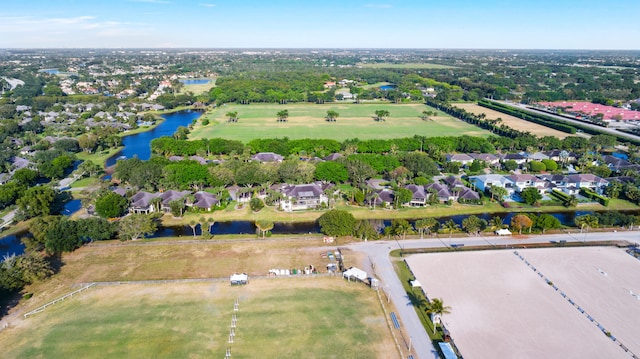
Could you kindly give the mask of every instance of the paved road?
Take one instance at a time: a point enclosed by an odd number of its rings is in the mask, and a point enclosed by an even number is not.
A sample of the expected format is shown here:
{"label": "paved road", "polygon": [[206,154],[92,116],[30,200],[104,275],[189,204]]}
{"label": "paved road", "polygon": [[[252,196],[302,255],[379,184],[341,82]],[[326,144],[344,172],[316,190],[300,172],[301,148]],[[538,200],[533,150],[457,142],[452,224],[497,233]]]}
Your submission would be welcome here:
{"label": "paved road", "polygon": [[632,231],[597,233],[581,233],[573,231],[573,233],[546,235],[534,235],[523,238],[488,236],[454,238],[450,241],[448,237],[395,241],[378,241],[354,243],[347,246],[353,250],[365,253],[369,259],[376,275],[389,295],[406,330],[412,338],[416,358],[439,358],[409,299],[394,271],[392,263],[389,257],[389,252],[400,247],[404,249],[448,247],[452,244],[471,246],[494,246],[498,248],[516,247],[523,244],[544,243],[557,242],[563,240],[569,242],[581,242],[609,240],[614,241],[627,241],[640,244],[640,232]]}

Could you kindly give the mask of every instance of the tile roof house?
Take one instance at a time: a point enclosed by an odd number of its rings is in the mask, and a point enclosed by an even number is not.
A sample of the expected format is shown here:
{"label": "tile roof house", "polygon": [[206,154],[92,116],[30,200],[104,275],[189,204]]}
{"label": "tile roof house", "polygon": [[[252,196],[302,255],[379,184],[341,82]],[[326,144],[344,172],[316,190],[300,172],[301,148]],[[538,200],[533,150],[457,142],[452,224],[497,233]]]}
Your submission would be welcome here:
{"label": "tile roof house", "polygon": [[170,212],[170,202],[175,201],[185,201],[186,197],[192,193],[191,191],[182,191],[168,190],[168,191],[158,194],[162,201],[161,204],[161,209],[166,212]]}
{"label": "tile roof house", "polygon": [[280,200],[279,203],[281,210],[289,212],[297,210],[304,210],[320,208],[324,205],[328,205],[329,197],[323,192],[332,186],[331,184],[311,183],[312,184],[285,185],[280,188],[280,192],[286,197]]}
{"label": "tile roof house", "polygon": [[608,181],[598,176],[591,174],[573,174],[567,176],[567,184],[570,186],[574,186],[580,188],[588,188],[597,192],[601,194],[604,188],[608,185]]}
{"label": "tile roof house", "polygon": [[395,197],[393,190],[385,188],[379,189],[374,191],[367,197],[366,201],[370,206],[381,207],[390,207],[394,203]]}
{"label": "tile roof house", "polygon": [[210,193],[202,191],[198,191],[200,192],[195,193],[195,202],[191,205],[201,209],[211,211],[214,207],[220,203],[220,202],[216,196]]}
{"label": "tile roof house", "polygon": [[502,161],[507,161],[511,160],[515,161],[518,165],[521,165],[527,162],[527,158],[521,154],[516,154],[508,153],[510,154],[505,154],[501,156]]}
{"label": "tile roof house", "polygon": [[435,195],[438,197],[439,202],[443,202],[451,200],[455,198],[447,186],[443,184],[439,183],[432,183],[425,186],[426,191],[428,196]]}
{"label": "tile roof house", "polygon": [[344,156],[343,155],[339,153],[333,153],[325,157],[324,158],[325,161],[335,161],[340,158]]}
{"label": "tile roof house", "polygon": [[505,176],[496,174],[490,174],[486,175],[469,176],[469,181],[479,190],[484,192],[493,187],[501,187],[506,189],[510,195],[514,192],[515,183],[511,179]]}
{"label": "tile roof house", "polygon": [[272,152],[260,152],[262,153],[258,153],[251,157],[254,160],[261,162],[281,162],[285,159],[284,158],[283,156]]}
{"label": "tile roof house", "polygon": [[517,192],[521,192],[526,188],[531,187],[536,187],[539,191],[544,192],[548,187],[545,180],[540,179],[533,175],[527,174],[521,174],[517,175],[505,176],[514,183],[514,187]]}
{"label": "tile roof house", "polygon": [[447,154],[445,157],[447,162],[456,162],[460,163],[464,166],[465,166],[472,163],[474,159],[474,158],[469,155],[465,154]]}
{"label": "tile roof house", "polygon": [[490,165],[494,166],[499,164],[500,158],[497,156],[492,154],[484,153],[472,153],[468,155],[480,161],[482,161],[489,165]]}
{"label": "tile roof house", "polygon": [[153,203],[155,198],[159,197],[159,193],[149,193],[144,191],[140,191],[132,196],[130,199],[130,204],[129,211],[132,213],[147,213],[156,212],[157,210]]}
{"label": "tile roof house", "polygon": [[427,193],[424,186],[421,186],[413,184],[409,184],[404,187],[412,192],[412,199],[407,204],[410,206],[424,206],[427,201]]}

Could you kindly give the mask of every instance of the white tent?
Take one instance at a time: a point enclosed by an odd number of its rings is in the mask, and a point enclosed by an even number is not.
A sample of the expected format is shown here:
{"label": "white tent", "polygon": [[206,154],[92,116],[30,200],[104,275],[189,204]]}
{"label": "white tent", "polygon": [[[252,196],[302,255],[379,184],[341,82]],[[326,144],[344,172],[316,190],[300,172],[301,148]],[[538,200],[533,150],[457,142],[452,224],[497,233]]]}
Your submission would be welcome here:
{"label": "white tent", "polygon": [[248,282],[248,275],[244,273],[239,274],[235,273],[234,274],[230,276],[230,281],[231,285],[236,285],[247,284]]}
{"label": "white tent", "polygon": [[417,280],[414,280],[410,282],[411,286],[414,287],[422,287],[421,283]]}
{"label": "white tent", "polygon": [[353,278],[357,280],[364,281],[368,278],[368,274],[364,271],[355,267],[350,267],[349,269],[344,272],[343,273],[343,277],[349,280],[351,280],[351,278]]}
{"label": "white tent", "polygon": [[503,235],[511,235],[512,233],[507,229],[500,229],[495,231],[496,235],[502,236]]}

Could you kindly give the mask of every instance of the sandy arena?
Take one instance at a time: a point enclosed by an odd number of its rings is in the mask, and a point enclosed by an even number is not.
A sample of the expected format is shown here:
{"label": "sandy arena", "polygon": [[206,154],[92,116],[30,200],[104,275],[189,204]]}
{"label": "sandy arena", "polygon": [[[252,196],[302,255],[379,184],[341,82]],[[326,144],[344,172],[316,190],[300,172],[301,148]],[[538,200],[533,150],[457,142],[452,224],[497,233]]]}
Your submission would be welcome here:
{"label": "sandy arena", "polygon": [[[585,248],[520,249],[517,256],[513,250],[424,254],[412,255],[406,260],[428,296],[441,298],[452,311],[442,319],[464,358],[631,358],[633,353],[640,355],[640,262],[620,249],[612,247]],[[618,343],[607,337],[597,323],[619,340]],[[631,351],[626,353],[619,343]],[[541,274],[553,283],[548,284]]]}

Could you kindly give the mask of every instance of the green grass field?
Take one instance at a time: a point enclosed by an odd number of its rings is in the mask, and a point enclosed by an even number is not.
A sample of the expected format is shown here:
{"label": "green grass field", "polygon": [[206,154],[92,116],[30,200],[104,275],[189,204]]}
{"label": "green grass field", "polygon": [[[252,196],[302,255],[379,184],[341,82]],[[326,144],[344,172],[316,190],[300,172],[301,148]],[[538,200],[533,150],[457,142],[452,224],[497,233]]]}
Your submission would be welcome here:
{"label": "green grass field", "polygon": [[[430,137],[439,136],[458,136],[466,134],[472,136],[488,136],[490,133],[451,117],[441,112],[431,121],[424,121],[419,118],[423,111],[436,111],[434,109],[422,104],[394,104],[382,103],[344,104],[336,103],[323,105],[307,104],[298,104],[282,105],[274,104],[228,105],[222,106],[203,116],[212,122],[206,126],[197,125],[190,135],[191,139],[219,137],[247,142],[256,138],[268,138],[287,137],[291,139],[310,138],[326,138],[341,140],[350,138],[371,139],[381,139],[411,137],[417,134]],[[384,123],[372,120],[376,110],[388,110],[391,114]],[[282,123],[276,121],[276,112],[287,109],[289,113],[288,122]],[[339,114],[337,121],[329,123],[325,119],[328,110],[336,110]],[[240,120],[236,123],[228,123],[225,114],[236,110]]]}
{"label": "green grass field", "polygon": [[[227,282],[213,283],[182,283],[151,285],[125,285],[110,287],[96,287],[52,307],[23,321],[20,325],[0,333],[0,344],[5,358],[224,358],[226,348],[232,348],[232,358],[385,358],[397,355],[374,291],[361,284],[348,283],[336,278],[255,280],[245,287],[230,287]],[[227,343],[235,298],[240,300],[234,344]]]}
{"label": "green grass field", "polygon": [[197,95],[208,92],[211,88],[215,87],[216,82],[217,78],[214,77],[208,78],[211,81],[205,84],[199,84],[185,85],[180,89],[180,93],[192,92],[192,93]]}

